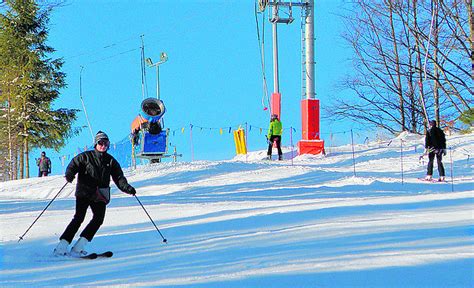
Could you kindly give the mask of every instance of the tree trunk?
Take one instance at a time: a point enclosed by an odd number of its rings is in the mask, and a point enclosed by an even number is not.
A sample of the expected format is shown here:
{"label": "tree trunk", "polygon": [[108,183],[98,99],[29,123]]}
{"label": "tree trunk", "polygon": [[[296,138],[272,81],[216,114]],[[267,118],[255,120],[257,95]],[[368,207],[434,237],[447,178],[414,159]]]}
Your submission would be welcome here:
{"label": "tree trunk", "polygon": [[15,180],[19,179],[18,176],[18,151],[17,149],[13,152],[15,152],[14,156],[14,160],[13,165],[14,165],[13,169],[14,173],[13,176],[13,180]]}
{"label": "tree trunk", "polygon": [[26,136],[24,140],[24,149],[25,165],[25,169],[26,173],[25,174],[25,178],[30,178],[29,171],[29,145],[28,136]]}
{"label": "tree trunk", "polygon": [[472,64],[471,75],[472,79],[474,80],[474,18],[472,4],[472,0],[466,0],[466,4],[469,22],[470,30],[470,38],[471,58],[471,66]]}
{"label": "tree trunk", "polygon": [[8,162],[8,173],[9,177],[8,178],[9,180],[13,180],[14,171],[13,170],[13,141],[11,131],[12,131],[11,118],[11,100],[10,95],[11,97],[11,92],[10,88],[8,88],[7,97],[7,121],[8,141]]}
{"label": "tree trunk", "polygon": [[[405,40],[408,51],[408,57],[407,61],[408,65],[407,73],[407,77],[408,95],[409,114],[411,118],[411,122],[409,124],[411,134],[412,133],[417,133],[417,127],[418,127],[417,123],[418,115],[417,111],[418,111],[414,87],[414,79],[413,75],[415,74],[413,63],[413,53],[415,52],[414,47],[413,48],[409,31],[405,34],[406,38]],[[411,11],[410,1],[407,2],[405,18],[406,16],[406,25],[408,30],[411,25],[410,22],[411,15]]]}
{"label": "tree trunk", "polygon": [[[25,177],[25,159],[24,155],[25,151],[26,151],[25,146],[27,131],[27,126],[26,121],[22,122],[21,123],[21,135],[19,138],[18,144],[19,148],[19,159],[20,179],[24,179]],[[23,98],[22,107],[22,111],[21,115],[25,115],[21,118],[23,119],[28,113],[26,109],[26,98],[29,96],[24,95]]]}
{"label": "tree trunk", "polygon": [[440,85],[439,84],[439,69],[437,64],[438,62],[438,30],[439,32],[438,25],[438,8],[437,10],[438,5],[436,0],[431,2],[432,8],[434,14],[433,31],[433,51],[434,69],[433,73],[434,79],[433,87],[434,107],[435,119],[439,126],[440,122],[440,118],[439,89]]}
{"label": "tree trunk", "polygon": [[423,84],[423,66],[421,54],[421,41],[420,37],[418,33],[419,30],[417,22],[417,0],[413,0],[414,26],[415,35],[414,35],[416,43],[415,47],[417,58],[417,62],[419,74],[419,82],[418,80],[420,99],[420,103],[422,107],[424,116],[424,125],[426,129],[429,119],[428,114],[426,110],[426,106],[425,102]]}
{"label": "tree trunk", "polygon": [[391,0],[389,0],[389,10],[390,24],[392,36],[394,54],[395,58],[395,66],[397,82],[396,86],[397,92],[399,99],[399,107],[398,107],[400,114],[400,121],[401,131],[406,131],[405,118],[405,112],[403,92],[402,85],[400,69],[400,63],[397,42],[397,35],[395,31],[393,20],[393,4]]}
{"label": "tree trunk", "polygon": [[408,94],[410,108],[411,118],[411,132],[416,134],[417,130],[417,112],[416,114],[417,108],[415,96],[415,93],[413,85],[413,80],[414,82],[413,76],[415,72],[413,70],[412,57],[412,53],[413,49],[409,46],[409,62],[408,77],[407,84],[408,82],[409,92],[408,90],[409,96]]}
{"label": "tree trunk", "polygon": [[19,167],[19,179],[24,179],[24,152],[24,147],[23,145],[19,145],[19,159],[18,163]]}

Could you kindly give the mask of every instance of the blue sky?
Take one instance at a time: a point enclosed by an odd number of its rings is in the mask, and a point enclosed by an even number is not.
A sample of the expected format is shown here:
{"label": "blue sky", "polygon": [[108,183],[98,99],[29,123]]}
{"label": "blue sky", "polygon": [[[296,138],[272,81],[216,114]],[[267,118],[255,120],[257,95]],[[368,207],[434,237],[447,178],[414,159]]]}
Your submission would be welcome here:
{"label": "blue sky", "polygon": [[[229,127],[237,128],[239,124],[253,126],[248,135],[249,150],[265,149],[266,143],[264,136],[268,125],[269,115],[262,104],[263,89],[261,63],[253,1],[188,1],[70,1],[52,12],[48,43],[57,50],[53,57],[64,57],[63,71],[67,73],[67,86],[54,106],[82,109],[79,90],[79,78],[82,65],[82,85],[83,97],[93,132],[102,130],[109,134],[112,142],[117,142],[125,138],[130,132],[130,123],[138,113],[142,98],[140,56],[140,35],[144,35],[145,56],[157,61],[161,52],[166,52],[170,59],[160,66],[160,95],[166,106],[165,126],[172,131],[170,141],[183,156],[182,160],[208,160],[229,159],[236,155],[232,135],[228,133]],[[322,107],[338,93],[334,86],[348,69],[350,53],[340,37],[343,26],[338,15],[346,4],[342,1],[316,1],[315,17],[316,91]],[[294,7],[293,14],[295,21],[289,25],[279,24],[279,40],[280,90],[282,94],[282,121],[285,128],[283,145],[290,145],[290,126],[297,130],[291,135],[294,145],[301,137],[300,103],[301,97],[301,61],[300,8]],[[273,91],[271,26],[267,16],[264,22],[260,13],[258,19],[261,34],[264,24],[265,32],[265,54],[267,82],[269,94]],[[85,127],[80,135],[71,139],[61,151],[47,151],[53,160],[62,155],[71,155],[92,142],[89,129]],[[349,122],[331,123],[322,110],[321,133],[326,145],[330,145],[330,133],[348,131],[355,125]],[[146,68],[147,97],[156,97],[156,80],[154,68]],[[341,143],[350,143],[349,133],[333,135],[332,140]],[[80,112],[76,126],[87,126],[84,113]],[[62,173],[56,164],[52,173]],[[194,125],[191,146],[190,125]]]}

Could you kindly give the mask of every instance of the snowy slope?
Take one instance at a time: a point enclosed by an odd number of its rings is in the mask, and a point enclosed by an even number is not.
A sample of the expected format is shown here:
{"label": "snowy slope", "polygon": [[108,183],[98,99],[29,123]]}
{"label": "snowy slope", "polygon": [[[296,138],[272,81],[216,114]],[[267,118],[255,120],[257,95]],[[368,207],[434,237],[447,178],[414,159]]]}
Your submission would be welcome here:
{"label": "snowy slope", "polygon": [[[169,244],[162,243],[161,238],[134,197],[122,193],[113,185],[113,199],[109,205],[105,222],[92,242],[87,247],[89,251],[113,250],[115,254],[112,259],[86,260],[56,258],[50,255],[60,235],[74,214],[74,185],[68,185],[28,233],[22,242],[17,241],[65,182],[61,176],[0,183],[0,255],[1,263],[0,286],[94,286],[98,285],[212,287],[473,287],[474,264],[473,209],[474,160],[469,157],[474,151],[474,134],[448,136],[448,146],[452,148],[444,160],[449,183],[427,183],[417,179],[425,175],[426,157],[420,161],[423,140],[420,136],[405,134],[388,142],[356,146],[353,155],[352,146],[331,147],[327,156],[298,156],[292,160],[263,162],[265,151],[259,151],[227,161],[203,161],[188,163],[160,163],[126,172],[127,179],[137,188],[137,195],[167,239]],[[286,147],[285,158],[289,159],[292,152]]]}

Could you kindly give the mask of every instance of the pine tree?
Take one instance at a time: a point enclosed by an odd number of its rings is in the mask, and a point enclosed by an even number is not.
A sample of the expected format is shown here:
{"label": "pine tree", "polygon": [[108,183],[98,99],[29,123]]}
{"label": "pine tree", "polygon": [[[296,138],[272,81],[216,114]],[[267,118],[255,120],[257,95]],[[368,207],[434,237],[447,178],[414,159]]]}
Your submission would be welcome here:
{"label": "pine tree", "polygon": [[470,108],[462,113],[460,117],[460,121],[465,124],[469,127],[473,127],[474,125],[474,108]]}
{"label": "pine tree", "polygon": [[48,56],[55,50],[46,44],[48,33],[47,25],[49,20],[50,9],[41,9],[33,0],[6,0],[7,10],[0,17],[0,52],[2,56],[0,60],[0,101],[1,105],[0,116],[0,141],[7,144],[0,148],[8,166],[9,179],[15,179],[18,174],[21,178],[28,177],[29,165],[29,152],[31,148],[52,148],[57,150],[65,145],[65,140],[78,133],[78,128],[72,128],[78,110],[61,108],[53,109],[52,105],[60,95],[60,89],[66,86],[65,75],[61,70],[63,63],[62,59],[52,59]]}

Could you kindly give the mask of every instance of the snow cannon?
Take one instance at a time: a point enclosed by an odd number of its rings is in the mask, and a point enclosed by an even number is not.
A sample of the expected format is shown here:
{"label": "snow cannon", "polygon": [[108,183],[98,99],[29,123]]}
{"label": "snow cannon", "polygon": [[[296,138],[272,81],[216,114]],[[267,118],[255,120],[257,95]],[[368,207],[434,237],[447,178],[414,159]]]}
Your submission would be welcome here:
{"label": "snow cannon", "polygon": [[141,102],[141,112],[133,121],[131,126],[132,130],[131,138],[133,149],[137,149],[136,157],[147,159],[152,163],[156,163],[161,162],[161,158],[166,157],[169,129],[163,129],[163,116],[166,111],[165,105],[161,100],[154,98],[147,98]]}
{"label": "snow cannon", "polygon": [[156,122],[160,120],[166,111],[166,109],[164,104],[161,100],[154,98],[146,98],[148,99],[143,100],[141,104],[142,113],[141,113],[143,117],[144,118],[150,122]]}
{"label": "snow cannon", "polygon": [[160,121],[166,111],[165,105],[161,100],[154,98],[148,98],[143,100],[141,104],[141,116],[143,121],[147,123],[141,125],[146,128],[147,132],[154,135],[162,133],[162,121]]}

